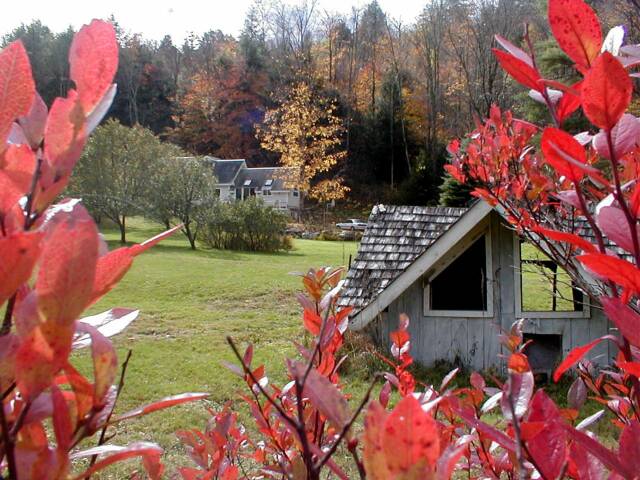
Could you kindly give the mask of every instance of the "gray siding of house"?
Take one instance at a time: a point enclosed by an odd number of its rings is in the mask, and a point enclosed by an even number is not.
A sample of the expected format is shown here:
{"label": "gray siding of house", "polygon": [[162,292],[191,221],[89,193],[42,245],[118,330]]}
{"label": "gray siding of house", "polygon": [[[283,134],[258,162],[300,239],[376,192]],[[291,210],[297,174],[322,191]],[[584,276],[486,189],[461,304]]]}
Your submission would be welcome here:
{"label": "gray siding of house", "polygon": [[[492,264],[492,272],[489,283],[493,286],[493,316],[488,318],[470,317],[425,317],[423,308],[425,280],[421,279],[415,282],[388,307],[369,328],[375,339],[388,348],[390,332],[396,329],[399,315],[405,313],[410,317],[411,353],[418,362],[428,366],[439,360],[453,362],[457,360],[477,371],[501,366],[501,348],[498,338],[500,328],[508,330],[516,319],[514,273],[514,246],[513,232],[503,225],[499,216],[493,212],[490,219]],[[607,333],[608,323],[599,309],[591,306],[589,318],[528,318],[524,327],[525,333],[538,334],[562,334],[562,347],[564,356],[573,348]],[[592,351],[591,357],[603,365],[610,357],[609,346],[605,342]]]}

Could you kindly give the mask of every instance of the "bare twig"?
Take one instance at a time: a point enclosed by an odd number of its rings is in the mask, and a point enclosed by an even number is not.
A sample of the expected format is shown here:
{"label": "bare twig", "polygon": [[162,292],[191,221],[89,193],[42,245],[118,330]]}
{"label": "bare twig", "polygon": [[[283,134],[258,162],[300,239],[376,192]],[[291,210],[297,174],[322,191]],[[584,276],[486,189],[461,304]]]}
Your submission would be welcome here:
{"label": "bare twig", "polygon": [[[127,353],[126,357],[121,367],[121,372],[119,381],[116,393],[116,397],[113,404],[111,410],[105,420],[97,445],[100,446],[104,444],[106,440],[106,433],[108,428],[109,422],[115,410],[116,404],[122,390],[124,386],[124,381],[129,361],[132,355],[132,351],[130,348]],[[89,467],[92,467],[95,463],[97,461],[98,455],[92,455],[90,462]],[[89,476],[87,479],[91,477]]]}
{"label": "bare twig", "polygon": [[10,480],[17,480],[17,468],[15,458],[14,444],[11,437],[4,410],[4,405],[0,405],[0,425],[4,447],[4,453],[7,459],[7,466]]}
{"label": "bare twig", "polygon": [[320,459],[316,466],[318,471],[323,467],[332,456],[357,419],[364,408],[369,401],[371,393],[376,384],[377,376],[376,374],[376,379],[371,383],[366,393],[349,421],[344,426],[330,448],[325,454],[322,459]]}

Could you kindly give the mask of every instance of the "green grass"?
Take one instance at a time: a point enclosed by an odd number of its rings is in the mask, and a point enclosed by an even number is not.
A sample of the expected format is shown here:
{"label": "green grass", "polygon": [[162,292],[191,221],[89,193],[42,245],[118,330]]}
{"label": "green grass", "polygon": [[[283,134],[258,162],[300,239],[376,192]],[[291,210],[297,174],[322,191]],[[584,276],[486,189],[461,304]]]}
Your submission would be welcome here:
{"label": "green grass", "polygon": [[[122,412],[161,397],[189,391],[208,391],[212,403],[219,404],[237,397],[236,392],[242,388],[241,381],[221,365],[221,361],[233,361],[233,355],[225,340],[230,335],[242,348],[251,341],[256,347],[255,363],[267,363],[267,374],[281,384],[285,370],[283,359],[287,354],[294,355],[292,340],[303,338],[303,331],[299,317],[300,308],[293,294],[301,290],[300,278],[291,273],[306,271],[309,267],[345,265],[358,248],[355,242],[323,242],[307,240],[295,240],[293,250],[287,253],[270,254],[208,250],[191,251],[184,237],[177,234],[136,259],[133,266],[117,287],[100,301],[89,313],[100,312],[116,306],[139,308],[141,315],[125,332],[113,338],[121,360],[129,349],[134,350],[126,377],[126,383],[116,411]],[[204,428],[207,417],[204,406],[200,403],[159,412],[132,422],[120,428],[115,443],[122,444],[138,440],[154,440],[165,448],[169,463],[189,464],[174,434],[177,429],[195,427]],[[159,232],[157,225],[135,219],[128,230],[128,241],[139,242]],[[116,229],[102,228],[111,249],[119,245]],[[90,361],[86,352],[78,355],[77,362],[85,373],[90,373]],[[360,391],[361,387],[356,383],[355,390]]]}
{"label": "green grass", "polygon": [[[299,316],[300,308],[293,295],[301,290],[300,278],[292,273],[306,271],[309,267],[345,265],[357,249],[357,243],[295,240],[293,252],[271,254],[207,250],[191,251],[185,238],[178,234],[137,258],[132,268],[117,287],[87,313],[95,313],[117,306],[140,308],[140,317],[124,332],[112,339],[122,360],[129,348],[133,350],[124,388],[116,410],[120,413],[168,395],[192,391],[208,391],[212,405],[218,406],[229,400],[236,402],[244,423],[251,429],[253,424],[237,395],[243,388],[242,382],[220,363],[235,360],[225,338],[230,335],[242,348],[250,342],[256,346],[254,364],[266,363],[268,377],[281,386],[285,381],[284,357],[296,355],[291,341],[305,339]],[[118,436],[110,442],[121,445],[140,440],[156,441],[165,449],[165,459],[170,475],[178,466],[191,464],[175,435],[176,430],[188,428],[204,429],[208,416],[203,404],[198,402],[155,413],[117,427]],[[344,348],[354,355],[344,366],[343,383],[356,402],[362,397],[372,371],[386,368],[375,356],[364,352],[365,347],[355,339]],[[161,227],[135,218],[128,229],[128,241],[139,242],[158,233]],[[438,385],[442,377],[450,370],[449,366],[427,369],[416,366],[416,374],[422,382]],[[123,478],[137,465],[124,463],[107,469],[99,478]],[[75,361],[84,373],[91,374],[91,364],[88,351],[76,355]],[[547,386],[555,400],[564,405],[567,385]],[[103,226],[102,231],[112,249],[119,246],[119,232]],[[460,386],[469,382],[467,372],[456,381]],[[592,404],[583,414],[593,413],[596,406]],[[95,446],[95,438],[85,444]]]}
{"label": "green grass", "polygon": [[[553,311],[553,300],[554,296],[553,285],[553,272],[548,268],[543,267],[538,264],[528,263],[526,262],[538,262],[546,260],[543,254],[532,245],[525,243],[521,247],[522,271],[522,311],[527,312],[538,312]],[[555,311],[574,311],[572,296],[571,280],[567,272],[559,268],[556,274],[556,291],[555,296],[556,304]]]}

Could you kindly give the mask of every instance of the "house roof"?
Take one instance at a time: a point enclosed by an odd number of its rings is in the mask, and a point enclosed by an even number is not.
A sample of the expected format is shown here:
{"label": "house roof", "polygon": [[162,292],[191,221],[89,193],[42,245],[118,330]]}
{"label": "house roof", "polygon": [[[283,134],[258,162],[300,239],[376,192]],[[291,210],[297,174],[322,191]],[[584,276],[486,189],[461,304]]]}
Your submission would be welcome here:
{"label": "house roof", "polygon": [[357,254],[346,277],[339,303],[354,306],[354,315],[364,308],[396,279],[444,233],[455,224],[468,209],[463,208],[383,205],[378,205],[373,208]]}
{"label": "house roof", "polygon": [[[288,190],[285,186],[286,171],[287,169],[283,167],[264,167],[260,168],[245,168],[239,175],[236,183],[240,186],[246,186],[252,188],[261,188],[265,187],[270,188],[275,191]],[[272,181],[270,185],[267,184],[268,180]],[[248,180],[250,183],[246,185],[245,184]]]}
{"label": "house roof", "polygon": [[211,157],[208,157],[214,168],[214,173],[219,184],[228,184],[233,183],[239,172],[244,168],[246,168],[246,164],[244,159],[236,159],[224,160]]}

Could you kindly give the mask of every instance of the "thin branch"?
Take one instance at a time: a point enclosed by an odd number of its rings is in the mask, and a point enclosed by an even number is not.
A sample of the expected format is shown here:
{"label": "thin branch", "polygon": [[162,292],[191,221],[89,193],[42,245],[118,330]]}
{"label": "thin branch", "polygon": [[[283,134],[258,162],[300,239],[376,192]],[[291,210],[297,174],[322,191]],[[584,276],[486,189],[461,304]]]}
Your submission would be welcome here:
{"label": "thin branch", "polygon": [[324,456],[316,465],[317,470],[320,470],[329,460],[335,452],[340,444],[355,422],[365,406],[369,401],[371,392],[376,384],[377,377],[370,385],[366,393],[352,417],[343,427],[338,436]]}
{"label": "thin branch", "polygon": [[[116,404],[119,397],[124,386],[124,381],[129,361],[132,355],[132,351],[130,348],[127,353],[126,357],[121,367],[121,373],[116,393],[116,397],[113,404],[112,408],[105,420],[97,445],[100,446],[104,444],[106,439],[106,434],[110,420],[115,410]],[[90,461],[89,468],[93,466],[97,460],[98,455],[93,455]],[[91,477],[89,476],[87,479]]]}
{"label": "thin branch", "polygon": [[15,459],[15,452],[14,448],[15,446],[11,438],[7,421],[4,410],[4,405],[0,403],[0,425],[2,436],[2,440],[4,445],[5,455],[7,459],[7,463],[9,474],[9,480],[17,480],[17,467]]}

